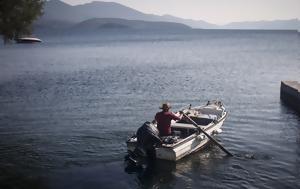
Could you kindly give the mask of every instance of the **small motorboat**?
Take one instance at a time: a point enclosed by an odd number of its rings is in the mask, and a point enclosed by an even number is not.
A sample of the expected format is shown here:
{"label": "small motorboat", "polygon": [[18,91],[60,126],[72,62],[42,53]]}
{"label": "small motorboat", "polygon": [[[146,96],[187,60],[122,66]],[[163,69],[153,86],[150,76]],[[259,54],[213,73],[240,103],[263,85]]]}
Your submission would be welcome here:
{"label": "small motorboat", "polygon": [[15,40],[17,41],[15,42],[20,43],[38,43],[42,42],[42,40],[37,38],[31,37],[22,37]]}
{"label": "small motorboat", "polygon": [[[172,121],[171,124],[172,136],[163,137],[155,136],[154,137],[158,137],[162,140],[162,144],[155,146],[154,144],[154,153],[156,158],[166,160],[172,161],[176,161],[188,155],[201,149],[207,145],[211,139],[217,143],[212,137],[222,132],[221,128],[228,114],[225,109],[222,102],[213,100],[215,101],[210,101],[205,105],[194,107],[189,106],[174,114],[179,116],[180,112],[188,116],[178,121]],[[138,140],[138,133],[127,140],[127,145],[128,153],[131,154],[135,153],[136,149],[140,149],[142,148]],[[156,127],[156,124],[145,122],[148,124],[148,128],[152,128]],[[156,135],[155,132],[152,132],[152,135]],[[145,155],[147,153],[142,153]]]}

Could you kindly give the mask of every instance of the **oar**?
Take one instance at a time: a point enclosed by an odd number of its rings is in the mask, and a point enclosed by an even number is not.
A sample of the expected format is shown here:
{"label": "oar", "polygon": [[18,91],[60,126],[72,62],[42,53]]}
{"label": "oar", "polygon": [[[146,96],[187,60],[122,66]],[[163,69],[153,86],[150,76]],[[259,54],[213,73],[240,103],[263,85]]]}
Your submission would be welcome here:
{"label": "oar", "polygon": [[187,115],[186,114],[182,112],[182,115],[188,119],[192,124],[202,132],[212,141],[226,153],[228,154],[226,155],[233,156],[233,154],[232,154],[227,150],[219,143],[206,132],[195,122]]}

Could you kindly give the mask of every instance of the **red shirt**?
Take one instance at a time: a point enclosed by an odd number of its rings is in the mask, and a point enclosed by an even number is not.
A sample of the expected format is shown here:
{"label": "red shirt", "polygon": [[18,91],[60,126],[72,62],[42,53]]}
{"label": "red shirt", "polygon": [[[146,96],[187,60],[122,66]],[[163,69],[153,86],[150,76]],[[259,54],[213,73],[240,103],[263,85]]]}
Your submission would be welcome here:
{"label": "red shirt", "polygon": [[180,118],[175,115],[171,112],[167,112],[161,111],[163,112],[159,112],[155,115],[155,119],[157,122],[157,127],[161,136],[170,135],[171,135],[171,120],[180,120]]}

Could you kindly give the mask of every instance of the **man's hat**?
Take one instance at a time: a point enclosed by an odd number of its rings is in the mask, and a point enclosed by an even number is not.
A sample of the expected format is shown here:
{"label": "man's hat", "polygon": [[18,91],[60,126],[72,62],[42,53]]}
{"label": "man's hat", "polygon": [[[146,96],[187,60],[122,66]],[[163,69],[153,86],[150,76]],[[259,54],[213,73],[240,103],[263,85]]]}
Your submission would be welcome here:
{"label": "man's hat", "polygon": [[158,108],[163,109],[170,109],[171,107],[170,103],[164,103]]}

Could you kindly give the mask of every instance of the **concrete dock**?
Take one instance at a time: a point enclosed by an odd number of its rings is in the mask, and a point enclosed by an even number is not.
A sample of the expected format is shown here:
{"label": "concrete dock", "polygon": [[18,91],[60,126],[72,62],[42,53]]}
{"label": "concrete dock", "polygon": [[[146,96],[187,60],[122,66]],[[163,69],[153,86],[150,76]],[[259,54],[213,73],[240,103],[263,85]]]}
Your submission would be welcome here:
{"label": "concrete dock", "polygon": [[296,81],[281,81],[281,87],[280,96],[281,100],[289,106],[291,107],[300,113],[300,83]]}

